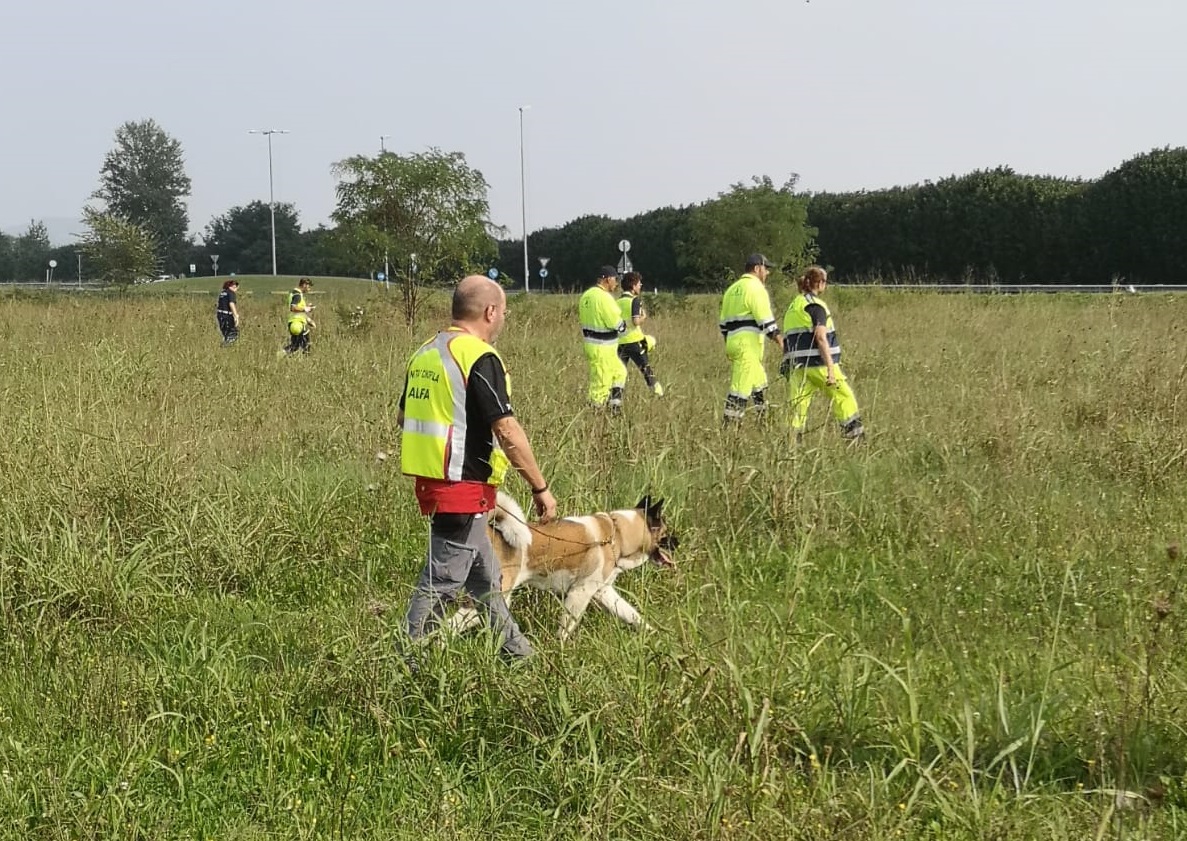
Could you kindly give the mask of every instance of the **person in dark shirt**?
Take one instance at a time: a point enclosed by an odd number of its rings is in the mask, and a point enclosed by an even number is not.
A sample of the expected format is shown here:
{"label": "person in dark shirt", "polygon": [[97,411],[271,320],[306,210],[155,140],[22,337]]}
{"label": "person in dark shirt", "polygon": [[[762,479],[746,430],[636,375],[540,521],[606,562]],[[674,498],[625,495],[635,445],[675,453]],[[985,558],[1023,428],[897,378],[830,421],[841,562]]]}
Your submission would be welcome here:
{"label": "person in dark shirt", "polygon": [[239,337],[240,316],[237,305],[237,292],[240,284],[232,278],[224,282],[216,303],[216,320],[223,338],[221,346],[226,347],[234,343]]}
{"label": "person in dark shirt", "polygon": [[629,361],[634,363],[640,370],[647,386],[656,396],[663,396],[664,392],[662,385],[658,382],[650,363],[649,352],[655,337],[645,335],[642,330],[642,324],[647,318],[647,314],[642,304],[641,294],[642,288],[642,274],[633,271],[625,274],[622,280],[623,295],[618,300],[622,316],[627,326],[627,331],[619,336],[617,352],[624,365]]}
{"label": "person in dark shirt", "polygon": [[415,640],[432,632],[440,622],[445,606],[465,590],[500,638],[502,650],[509,657],[529,657],[533,649],[511,615],[501,592],[501,571],[486,529],[486,514],[495,508],[497,489],[509,467],[514,468],[529,485],[537,515],[543,523],[555,518],[556,502],[535,459],[527,437],[512,409],[505,367],[493,345],[506,322],[506,296],[502,289],[488,278],[476,275],[463,278],[454,291],[450,326],[421,346],[410,360],[399,406],[398,423],[401,428],[401,471],[415,478],[415,490],[421,513],[430,517],[429,547],[425,563],[414,590],[407,614],[408,635]]}
{"label": "person in dark shirt", "polygon": [[784,355],[780,370],[781,374],[789,378],[791,397],[790,425],[798,440],[804,430],[812,397],[818,392],[824,392],[830,400],[833,415],[844,439],[860,440],[865,432],[855,395],[841,366],[841,347],[830,308],[821,296],[828,286],[827,272],[821,266],[810,266],[798,281],[799,292],[788,308],[783,325]]}

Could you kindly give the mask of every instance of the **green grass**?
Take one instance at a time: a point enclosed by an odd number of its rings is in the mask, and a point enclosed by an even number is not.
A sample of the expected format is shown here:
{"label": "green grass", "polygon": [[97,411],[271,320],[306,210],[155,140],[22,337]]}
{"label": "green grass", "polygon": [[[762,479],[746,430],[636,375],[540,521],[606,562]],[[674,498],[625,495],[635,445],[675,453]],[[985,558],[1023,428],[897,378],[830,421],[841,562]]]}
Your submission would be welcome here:
{"label": "green grass", "polygon": [[[1187,833],[1183,564],[1176,548],[1186,529],[1183,303],[1173,296],[970,297],[841,288],[833,297],[846,361],[871,436],[861,448],[844,446],[820,404],[798,449],[780,420],[724,434],[718,422],[727,378],[712,299],[666,296],[650,301],[664,400],[650,398],[634,370],[621,420],[588,412],[573,298],[514,298],[501,348],[513,377],[514,401],[565,514],[633,504],[645,490],[664,497],[682,542],[677,570],[640,569],[620,585],[659,632],[638,636],[594,610],[564,647],[555,640],[560,607],[549,595],[517,597],[515,611],[541,655],[524,669],[502,667],[482,633],[445,645],[413,676],[397,656],[402,617],[427,534],[398,465],[394,410],[407,353],[446,315],[447,297],[430,297],[424,326],[406,329],[397,306],[364,281],[323,282],[312,356],[277,360],[284,332],[283,280],[243,278],[241,342],[220,350],[210,294],[0,298],[0,838],[933,838],[1181,838]],[[361,326],[349,326],[352,307],[366,308]]]}

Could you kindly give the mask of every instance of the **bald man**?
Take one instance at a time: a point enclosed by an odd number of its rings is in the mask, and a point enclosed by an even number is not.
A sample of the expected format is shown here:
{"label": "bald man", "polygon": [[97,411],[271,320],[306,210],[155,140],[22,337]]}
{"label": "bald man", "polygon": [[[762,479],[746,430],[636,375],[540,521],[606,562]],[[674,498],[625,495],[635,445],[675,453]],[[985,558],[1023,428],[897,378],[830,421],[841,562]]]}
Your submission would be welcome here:
{"label": "bald man", "polygon": [[499,636],[503,653],[511,658],[531,655],[532,648],[516,624],[501,594],[501,572],[486,530],[486,514],[495,507],[497,489],[510,466],[530,485],[535,511],[542,523],[555,518],[556,502],[537,463],[525,433],[513,413],[506,369],[493,344],[503,328],[507,310],[505,293],[498,284],[481,275],[464,277],[453,293],[451,326],[420,347],[409,362],[398,418],[401,429],[401,466],[404,474],[415,477],[415,490],[421,513],[430,517],[430,539],[426,562],[413,593],[407,619],[409,636],[418,640],[438,627],[445,608],[464,589]]}

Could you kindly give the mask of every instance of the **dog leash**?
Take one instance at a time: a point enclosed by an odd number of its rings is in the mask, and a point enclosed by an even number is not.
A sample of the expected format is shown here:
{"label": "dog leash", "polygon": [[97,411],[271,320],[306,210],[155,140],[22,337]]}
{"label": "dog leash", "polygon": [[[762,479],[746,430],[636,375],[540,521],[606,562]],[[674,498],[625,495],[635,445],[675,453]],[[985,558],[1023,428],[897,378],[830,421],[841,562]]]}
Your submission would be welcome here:
{"label": "dog leash", "polygon": [[560,557],[569,557],[591,548],[612,545],[619,529],[612,515],[604,514],[610,520],[611,528],[611,536],[600,541],[592,542],[579,541],[548,534],[539,527],[517,516],[512,512],[505,509],[498,509],[507,517],[520,523],[534,533],[547,537],[551,540],[575,545],[581,548]]}

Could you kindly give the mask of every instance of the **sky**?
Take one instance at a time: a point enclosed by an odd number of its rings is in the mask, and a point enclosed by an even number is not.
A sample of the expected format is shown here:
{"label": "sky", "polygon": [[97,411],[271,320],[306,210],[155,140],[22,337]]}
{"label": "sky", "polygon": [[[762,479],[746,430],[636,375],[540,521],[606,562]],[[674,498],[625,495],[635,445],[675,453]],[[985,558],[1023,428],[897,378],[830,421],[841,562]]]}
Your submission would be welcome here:
{"label": "sky", "polygon": [[0,132],[0,228],[24,228],[30,219],[55,220],[55,240],[88,200],[119,124],[151,117],[182,144],[193,191],[188,203],[191,230],[200,234],[213,217],[256,199],[269,199],[267,141],[248,129],[288,129],[272,139],[275,199],[295,204],[305,228],[326,222],[335,205],[331,163],[351,155],[378,153],[383,134],[389,151],[460,150],[490,184],[491,219],[517,237],[521,230],[520,110],[523,115],[528,230],[557,226],[586,213],[625,217],[660,207],[700,202],[758,174],[782,182],[797,172],[802,190],[877,189],[1007,164],[1022,173],[1095,178],[1145,150],[1186,144],[1187,3],[1182,0],[742,0],[609,0],[581,4],[560,0],[436,0],[416,3],[366,0],[206,0],[194,3],[136,0],[12,2],[0,4],[0,78],[4,90]]}

